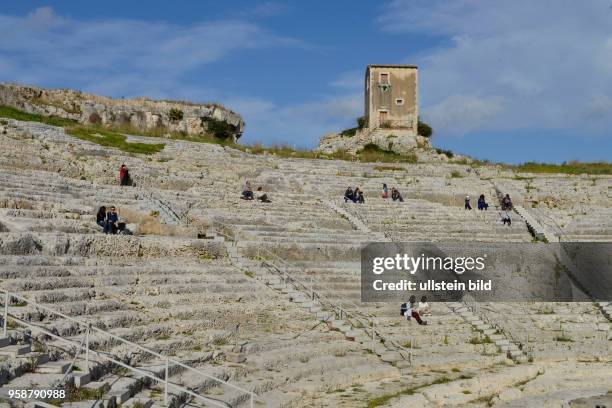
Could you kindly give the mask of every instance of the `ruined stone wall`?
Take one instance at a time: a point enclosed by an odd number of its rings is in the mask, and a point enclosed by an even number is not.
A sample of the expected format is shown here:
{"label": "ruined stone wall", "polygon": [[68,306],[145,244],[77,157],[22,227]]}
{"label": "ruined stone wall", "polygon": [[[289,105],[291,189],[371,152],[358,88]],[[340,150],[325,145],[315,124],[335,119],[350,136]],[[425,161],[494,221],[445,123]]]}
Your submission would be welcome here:
{"label": "ruined stone wall", "polygon": [[239,138],[244,129],[244,122],[239,114],[217,104],[198,104],[186,102],[154,100],[144,98],[124,99],[114,99],[66,89],[48,89],[10,84],[0,84],[0,104],[10,106],[28,112],[48,116],[57,116],[75,120],[84,124],[95,124],[111,127],[127,127],[143,131],[179,132],[191,136],[197,136],[209,133],[209,127],[212,122],[218,121],[227,123],[234,138]]}

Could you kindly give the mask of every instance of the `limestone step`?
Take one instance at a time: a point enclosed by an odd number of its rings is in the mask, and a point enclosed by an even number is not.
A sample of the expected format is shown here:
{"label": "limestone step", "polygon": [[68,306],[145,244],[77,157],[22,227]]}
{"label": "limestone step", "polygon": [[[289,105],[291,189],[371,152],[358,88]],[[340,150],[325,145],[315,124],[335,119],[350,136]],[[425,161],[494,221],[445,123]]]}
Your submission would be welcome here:
{"label": "limestone step", "polygon": [[0,348],[0,355],[7,355],[13,357],[15,357],[26,354],[31,352],[31,348],[30,345],[10,345]]}
{"label": "limestone step", "polygon": [[128,400],[131,396],[131,391],[128,389],[112,389],[105,395],[104,399],[107,400],[111,400],[114,398],[117,404],[122,404]]}
{"label": "limestone step", "polygon": [[151,408],[153,405],[153,400],[148,398],[138,398],[134,397],[136,398],[131,398],[126,401],[125,402],[122,406],[123,407],[130,408],[128,407],[135,408]]}
{"label": "limestone step", "polygon": [[38,365],[35,370],[37,373],[56,374],[65,374],[69,368],[71,363],[66,361],[51,361],[43,364]]}
{"label": "limestone step", "polygon": [[72,376],[74,380],[74,385],[78,388],[79,388],[87,384],[91,381],[91,376],[89,372],[74,372]]}
{"label": "limestone step", "polygon": [[403,359],[399,352],[391,351],[387,351],[380,356],[382,361],[393,363],[403,360]]}

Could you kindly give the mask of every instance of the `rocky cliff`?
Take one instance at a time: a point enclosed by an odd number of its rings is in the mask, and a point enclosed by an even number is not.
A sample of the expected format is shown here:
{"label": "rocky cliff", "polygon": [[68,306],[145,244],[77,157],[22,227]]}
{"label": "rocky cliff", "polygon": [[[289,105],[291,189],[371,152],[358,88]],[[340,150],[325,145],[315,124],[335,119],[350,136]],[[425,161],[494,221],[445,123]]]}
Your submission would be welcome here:
{"label": "rocky cliff", "polygon": [[158,100],[152,100],[144,98],[124,99],[114,99],[66,89],[49,89],[11,84],[0,84],[0,104],[10,106],[31,113],[72,119],[84,124],[95,124],[111,127],[126,127],[142,131],[179,132],[186,135],[193,136],[208,134],[222,122],[222,128],[235,140],[241,136],[244,128],[244,122],[239,114],[217,104],[198,104],[186,102]]}

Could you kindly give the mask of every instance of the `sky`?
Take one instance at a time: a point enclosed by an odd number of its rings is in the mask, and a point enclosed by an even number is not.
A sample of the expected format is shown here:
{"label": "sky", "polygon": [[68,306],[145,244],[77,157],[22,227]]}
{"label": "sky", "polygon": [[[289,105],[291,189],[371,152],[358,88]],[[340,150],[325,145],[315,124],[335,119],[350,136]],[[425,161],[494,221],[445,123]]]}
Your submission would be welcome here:
{"label": "sky", "polygon": [[354,126],[357,117],[363,115],[363,76],[367,64],[418,64],[420,117],[434,127],[433,145],[482,159],[515,163],[529,161],[546,162],[612,160],[612,0],[475,1],[397,0],[223,1],[128,1],[106,0],[102,2],[21,0],[0,6],[0,82],[15,82],[46,87],[74,88],[111,97],[143,96],[220,103],[241,114],[247,124],[242,142],[285,143],[295,147],[315,147],[320,136]]}

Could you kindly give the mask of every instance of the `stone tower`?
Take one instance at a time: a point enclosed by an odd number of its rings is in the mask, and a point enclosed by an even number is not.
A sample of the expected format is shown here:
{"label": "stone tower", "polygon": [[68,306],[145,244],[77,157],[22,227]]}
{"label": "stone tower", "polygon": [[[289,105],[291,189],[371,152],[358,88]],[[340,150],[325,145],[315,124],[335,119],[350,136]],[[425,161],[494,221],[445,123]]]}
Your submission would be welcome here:
{"label": "stone tower", "polygon": [[410,130],[413,136],[417,134],[418,114],[418,106],[417,102],[418,92],[417,86],[418,82],[417,67],[413,65],[377,65],[373,64],[367,66],[365,77],[365,115],[367,119],[368,127],[371,130],[382,128],[392,130]]}

